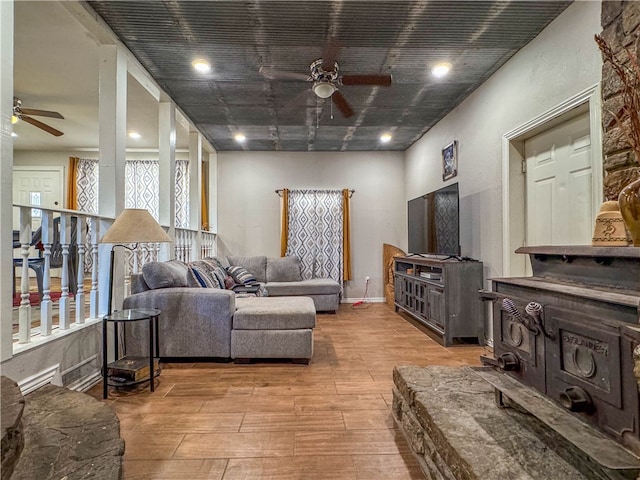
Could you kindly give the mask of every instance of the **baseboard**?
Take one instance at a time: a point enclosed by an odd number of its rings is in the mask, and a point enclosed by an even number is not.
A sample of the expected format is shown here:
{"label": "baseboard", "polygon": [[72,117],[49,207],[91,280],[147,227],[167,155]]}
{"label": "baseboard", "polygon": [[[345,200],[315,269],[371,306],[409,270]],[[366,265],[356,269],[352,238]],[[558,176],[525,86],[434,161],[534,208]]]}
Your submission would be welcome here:
{"label": "baseboard", "polygon": [[59,368],[60,364],[55,364],[19,382],[18,385],[21,391],[22,395],[26,395],[51,382]]}
{"label": "baseboard", "polygon": [[99,364],[98,354],[94,354],[82,361],[61,372],[61,379],[62,385],[72,390],[79,391],[85,391],[101,380],[101,374]]}
{"label": "baseboard", "polygon": [[90,375],[77,380],[77,381],[67,386],[70,390],[85,392],[94,386],[102,381],[102,375],[100,371],[96,371]]}
{"label": "baseboard", "polygon": [[[384,297],[375,297],[371,298],[366,298],[363,303],[384,303],[385,301]],[[340,303],[351,304],[361,302],[364,300],[360,297],[361,298],[343,298]]]}

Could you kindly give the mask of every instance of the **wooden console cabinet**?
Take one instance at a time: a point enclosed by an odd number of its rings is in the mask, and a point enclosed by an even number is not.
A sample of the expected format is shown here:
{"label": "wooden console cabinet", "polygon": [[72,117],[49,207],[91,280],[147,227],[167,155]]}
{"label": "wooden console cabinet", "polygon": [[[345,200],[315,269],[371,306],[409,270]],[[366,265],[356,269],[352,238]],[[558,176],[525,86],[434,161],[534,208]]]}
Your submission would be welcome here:
{"label": "wooden console cabinet", "polygon": [[435,256],[415,256],[395,257],[394,276],[395,298],[395,308],[402,310],[433,331],[441,338],[445,347],[456,344],[474,342],[482,345],[484,338],[484,309],[478,293],[483,287],[483,266],[481,262],[459,260],[455,258],[442,259]]}

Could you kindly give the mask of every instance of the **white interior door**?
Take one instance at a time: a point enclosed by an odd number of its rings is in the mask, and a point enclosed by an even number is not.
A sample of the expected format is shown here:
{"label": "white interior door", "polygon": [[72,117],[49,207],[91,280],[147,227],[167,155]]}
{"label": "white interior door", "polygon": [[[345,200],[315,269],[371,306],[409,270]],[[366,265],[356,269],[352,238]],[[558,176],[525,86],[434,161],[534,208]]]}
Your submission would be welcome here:
{"label": "white interior door", "polygon": [[590,128],[589,113],[574,118],[525,141],[526,175],[526,245],[590,245],[595,214],[593,210],[593,161],[591,151]]}
{"label": "white interior door", "polygon": [[[14,167],[13,172],[13,203],[25,204],[44,207],[48,208],[59,209],[63,207],[63,198],[64,184],[63,186],[64,173],[62,167]],[[40,213],[37,209],[32,212],[32,227],[35,231],[40,225]],[[19,229],[19,215],[14,212],[13,219],[13,229]]]}

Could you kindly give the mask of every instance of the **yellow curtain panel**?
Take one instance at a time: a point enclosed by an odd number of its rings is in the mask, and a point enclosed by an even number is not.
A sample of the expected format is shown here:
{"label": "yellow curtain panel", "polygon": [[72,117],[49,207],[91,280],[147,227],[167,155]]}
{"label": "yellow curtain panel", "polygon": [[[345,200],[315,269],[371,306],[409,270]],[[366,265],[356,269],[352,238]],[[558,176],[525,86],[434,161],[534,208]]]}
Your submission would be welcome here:
{"label": "yellow curtain panel", "polygon": [[78,210],[77,193],[77,166],[79,161],[79,157],[69,157],[69,171],[67,179],[67,189],[66,208],[72,210]]}
{"label": "yellow curtain panel", "polygon": [[347,281],[352,279],[351,268],[350,235],[350,192],[347,188],[342,190],[343,198],[343,281]]}
{"label": "yellow curtain panel", "polygon": [[285,188],[282,191],[282,208],[281,231],[281,257],[285,257],[287,249],[288,231],[288,223],[289,201],[289,190]]}

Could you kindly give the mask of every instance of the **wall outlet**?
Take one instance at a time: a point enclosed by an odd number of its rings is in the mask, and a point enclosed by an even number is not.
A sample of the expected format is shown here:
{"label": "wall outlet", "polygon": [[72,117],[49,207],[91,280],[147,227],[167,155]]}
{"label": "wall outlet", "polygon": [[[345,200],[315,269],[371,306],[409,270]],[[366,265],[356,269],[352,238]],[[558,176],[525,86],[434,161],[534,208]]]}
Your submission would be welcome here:
{"label": "wall outlet", "polygon": [[370,280],[370,277],[368,276],[365,277],[365,281],[367,284]]}

